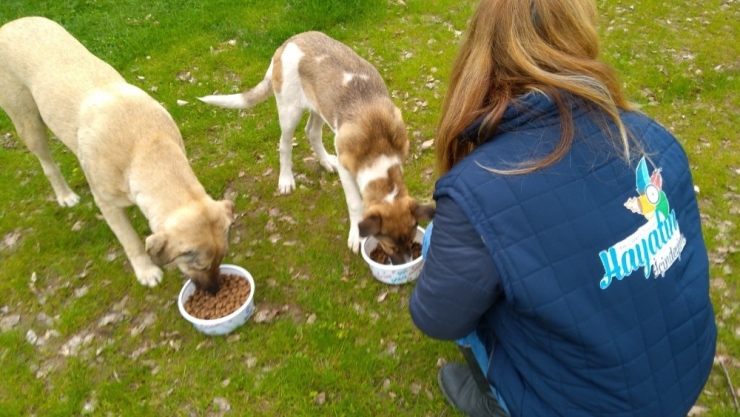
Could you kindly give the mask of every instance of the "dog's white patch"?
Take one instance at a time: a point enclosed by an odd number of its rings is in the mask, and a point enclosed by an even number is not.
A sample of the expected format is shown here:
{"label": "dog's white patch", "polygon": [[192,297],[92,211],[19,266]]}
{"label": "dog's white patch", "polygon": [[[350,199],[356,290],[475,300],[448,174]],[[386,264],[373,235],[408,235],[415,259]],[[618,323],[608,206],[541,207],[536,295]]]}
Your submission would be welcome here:
{"label": "dog's white patch", "polygon": [[274,92],[278,101],[279,112],[288,108],[292,109],[288,113],[294,113],[291,119],[300,117],[304,108],[309,108],[309,102],[302,88],[301,79],[299,72],[299,62],[306,54],[294,43],[289,43],[285,48],[281,56],[282,64],[282,73],[283,85],[280,93]]}
{"label": "dog's white patch", "polygon": [[393,201],[396,197],[398,193],[398,189],[396,185],[394,185],[394,187],[391,193],[390,193],[383,199],[389,203],[392,203]]}
{"label": "dog's white patch", "polygon": [[364,74],[358,74],[346,73],[346,71],[343,75],[343,85],[347,85],[356,77],[358,77],[364,80],[368,80],[368,76]]}
{"label": "dog's white patch", "polygon": [[364,190],[367,185],[374,180],[387,177],[387,173],[390,168],[395,165],[400,165],[400,159],[396,156],[392,156],[382,155],[376,159],[372,165],[359,171],[357,175],[357,183],[360,190]]}
{"label": "dog's white patch", "polygon": [[398,188],[395,184],[393,190],[383,199],[389,203],[392,203],[398,193]]}
{"label": "dog's white patch", "polygon": [[[283,67],[284,75],[292,75],[294,79],[299,80],[300,78],[298,72],[298,64],[305,54],[295,43],[289,43],[285,48],[281,56]],[[288,79],[284,77],[284,82]]]}

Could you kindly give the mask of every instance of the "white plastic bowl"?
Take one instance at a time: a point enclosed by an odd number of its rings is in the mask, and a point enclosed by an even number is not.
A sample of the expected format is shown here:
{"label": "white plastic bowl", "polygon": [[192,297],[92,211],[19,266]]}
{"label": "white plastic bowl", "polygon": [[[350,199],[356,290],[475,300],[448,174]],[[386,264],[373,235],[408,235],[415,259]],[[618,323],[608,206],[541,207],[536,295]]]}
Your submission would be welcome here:
{"label": "white plastic bowl", "polygon": [[[366,238],[362,241],[361,250],[362,256],[369,266],[374,277],[383,283],[395,285],[402,284],[413,281],[419,277],[423,264],[423,260],[421,256],[407,263],[399,265],[395,265],[381,264],[374,261],[369,257],[372,252],[377,246],[379,242],[371,236]],[[414,240],[421,244],[423,240],[425,229],[419,226]]]}
{"label": "white plastic bowl", "polygon": [[196,290],[195,286],[189,279],[184,285],[178,297],[178,307],[182,316],[192,324],[199,331],[207,335],[226,335],[245,323],[251,316],[254,311],[254,302],[255,286],[253,278],[247,270],[239,266],[227,264],[220,265],[220,273],[237,275],[242,277],[248,281],[251,289],[249,296],[245,303],[234,312],[224,317],[210,320],[200,319],[192,316],[185,310],[184,305],[188,299]]}

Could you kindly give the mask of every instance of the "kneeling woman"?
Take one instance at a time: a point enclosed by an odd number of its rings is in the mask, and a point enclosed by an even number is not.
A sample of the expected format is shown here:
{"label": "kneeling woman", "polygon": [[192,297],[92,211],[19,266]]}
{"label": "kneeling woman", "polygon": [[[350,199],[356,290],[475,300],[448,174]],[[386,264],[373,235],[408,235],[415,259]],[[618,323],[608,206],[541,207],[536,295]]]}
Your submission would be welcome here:
{"label": "kneeling woman", "polygon": [[[688,159],[680,143],[665,129],[627,102],[615,72],[599,59],[595,0],[482,0],[475,13],[453,67],[436,140],[436,160],[439,175],[434,194],[437,210],[422,272],[410,300],[411,317],[418,328],[433,338],[456,341],[473,352],[472,366],[450,363],[439,370],[440,387],[451,404],[468,415],[555,416],[685,416],[700,394],[712,367],[717,333],[709,292],[709,267]],[[484,390],[474,376],[483,371]]]}

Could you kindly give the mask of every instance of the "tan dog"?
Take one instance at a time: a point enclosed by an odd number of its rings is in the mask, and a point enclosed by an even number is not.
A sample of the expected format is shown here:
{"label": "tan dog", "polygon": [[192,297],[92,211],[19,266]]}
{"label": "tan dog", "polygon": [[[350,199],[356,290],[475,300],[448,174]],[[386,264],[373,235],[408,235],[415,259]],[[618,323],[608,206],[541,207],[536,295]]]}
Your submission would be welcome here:
{"label": "tan dog", "polygon": [[[208,96],[200,98],[204,102],[226,108],[242,108],[251,107],[265,100],[274,93],[277,104],[281,129],[279,192],[285,194],[292,192],[295,186],[291,165],[292,138],[305,110],[311,112],[305,130],[321,165],[330,172],[338,171],[349,209],[350,227],[348,246],[357,254],[363,237],[374,235],[394,263],[404,263],[411,259],[411,248],[418,221],[433,218],[434,207],[418,205],[409,195],[402,179],[402,164],[408,152],[409,144],[405,125],[399,109],[395,106],[379,73],[373,66],[345,45],[319,32],[306,32],[289,38],[275,53],[263,80],[254,88],[241,94]],[[325,122],[335,134],[335,147],[338,158],[327,153],[322,141],[322,127]]]}
{"label": "tan dog", "polygon": [[[122,244],[139,282],[152,287],[161,281],[163,273],[159,266],[174,263],[201,288],[218,291],[220,262],[227,251],[229,227],[233,220],[233,202],[215,201],[208,196],[189,165],[178,128],[166,110],[142,90],[129,84],[110,66],[93,55],[60,25],[42,17],[28,17],[9,22],[0,28],[0,106],[10,117],[20,137],[38,158],[61,206],[74,206],[80,199],[69,187],[51,157],[47,142],[47,126],[78,158],[97,204],[109,226]],[[149,222],[153,235],[146,238],[146,249],[125,215],[124,208],[136,203]]]}

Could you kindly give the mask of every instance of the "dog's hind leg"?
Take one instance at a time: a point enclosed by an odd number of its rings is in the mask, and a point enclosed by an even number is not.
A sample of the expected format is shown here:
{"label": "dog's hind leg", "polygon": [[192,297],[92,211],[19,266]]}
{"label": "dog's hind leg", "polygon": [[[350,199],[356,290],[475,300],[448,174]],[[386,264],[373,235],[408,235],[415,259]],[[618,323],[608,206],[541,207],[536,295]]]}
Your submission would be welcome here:
{"label": "dog's hind leg", "polygon": [[281,137],[279,146],[280,160],[280,169],[278,189],[280,194],[290,194],[295,188],[295,181],[292,170],[292,140],[295,130],[303,115],[303,109],[299,107],[291,105],[281,105],[281,101],[276,93],[278,105],[279,120],[281,129]]}
{"label": "dog's hind leg", "polygon": [[80,199],[78,195],[72,191],[64,179],[57,164],[53,160],[48,146],[47,127],[40,116],[39,111],[30,93],[25,87],[9,86],[3,82],[0,77],[0,90],[4,90],[3,95],[0,99],[0,106],[6,111],[14,125],[18,135],[26,145],[29,150],[37,157],[42,167],[43,172],[50,182],[54,191],[59,205],[70,207],[76,205]]}
{"label": "dog's hind leg", "polygon": [[348,247],[355,253],[359,252],[362,240],[360,236],[358,224],[362,219],[364,211],[364,205],[355,177],[345,168],[341,164],[337,164],[337,169],[344,192],[349,212],[350,228],[348,239]]}
{"label": "dog's hind leg", "polygon": [[109,226],[116,236],[121,244],[133,268],[138,281],[143,285],[151,287],[156,286],[162,279],[163,273],[161,269],[155,265],[146,251],[144,246],[141,240],[132,226],[123,208],[108,204],[98,198],[95,198],[96,203]]}
{"label": "dog's hind leg", "polygon": [[336,156],[328,154],[322,140],[322,129],[324,122],[320,115],[312,111],[311,110],[306,126],[305,131],[313,150],[317,157],[320,164],[329,172],[336,172],[338,163]]}

